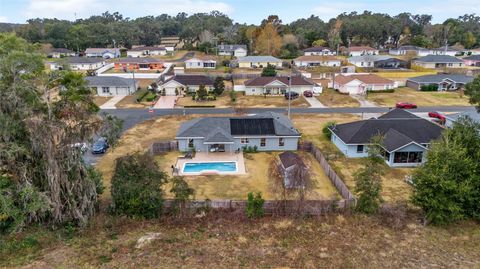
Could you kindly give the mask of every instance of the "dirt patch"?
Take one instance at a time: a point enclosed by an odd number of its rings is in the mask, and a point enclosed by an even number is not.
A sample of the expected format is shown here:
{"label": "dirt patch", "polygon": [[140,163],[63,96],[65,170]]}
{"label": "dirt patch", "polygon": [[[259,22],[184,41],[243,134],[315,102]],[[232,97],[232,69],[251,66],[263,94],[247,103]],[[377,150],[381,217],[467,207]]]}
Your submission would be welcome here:
{"label": "dirt patch", "polygon": [[98,106],[100,106],[104,104],[113,97],[94,96],[93,99],[94,103]]}
{"label": "dirt patch", "polygon": [[[237,101],[235,102],[235,106],[240,107],[288,107],[288,101],[285,97],[281,96],[259,96],[247,95],[237,94]],[[291,107],[309,107],[309,104],[302,96],[298,98],[291,101]]]}

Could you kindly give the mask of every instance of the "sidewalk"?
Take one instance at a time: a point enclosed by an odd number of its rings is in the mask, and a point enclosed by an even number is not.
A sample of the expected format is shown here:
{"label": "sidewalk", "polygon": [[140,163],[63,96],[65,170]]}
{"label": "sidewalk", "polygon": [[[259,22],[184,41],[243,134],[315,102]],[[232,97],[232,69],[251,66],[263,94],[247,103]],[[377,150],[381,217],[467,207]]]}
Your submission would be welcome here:
{"label": "sidewalk", "polygon": [[100,109],[116,109],[116,106],[114,106],[124,98],[127,96],[125,95],[118,95],[113,97],[112,98],[102,105],[101,104]]}

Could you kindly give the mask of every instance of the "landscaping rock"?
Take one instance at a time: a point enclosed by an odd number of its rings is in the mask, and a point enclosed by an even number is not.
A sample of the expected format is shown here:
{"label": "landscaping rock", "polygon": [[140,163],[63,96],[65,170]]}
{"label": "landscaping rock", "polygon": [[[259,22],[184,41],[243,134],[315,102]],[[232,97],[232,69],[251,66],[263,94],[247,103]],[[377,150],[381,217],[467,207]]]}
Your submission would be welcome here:
{"label": "landscaping rock", "polygon": [[149,233],[139,238],[136,243],[135,248],[140,249],[150,244],[155,240],[159,239],[159,238],[161,234],[159,233]]}

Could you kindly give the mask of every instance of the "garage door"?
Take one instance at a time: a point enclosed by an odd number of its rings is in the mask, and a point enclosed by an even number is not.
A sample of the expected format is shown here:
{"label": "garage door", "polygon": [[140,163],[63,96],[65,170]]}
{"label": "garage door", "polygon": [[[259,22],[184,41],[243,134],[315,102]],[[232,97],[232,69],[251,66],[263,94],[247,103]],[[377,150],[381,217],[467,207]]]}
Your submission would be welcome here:
{"label": "garage door", "polygon": [[116,91],[116,95],[128,95],[129,93],[128,94],[128,89],[126,88],[117,88]]}
{"label": "garage door", "polygon": [[165,94],[169,96],[174,96],[176,95],[175,93],[175,89],[177,89],[172,87],[168,88],[169,87],[165,88]]}

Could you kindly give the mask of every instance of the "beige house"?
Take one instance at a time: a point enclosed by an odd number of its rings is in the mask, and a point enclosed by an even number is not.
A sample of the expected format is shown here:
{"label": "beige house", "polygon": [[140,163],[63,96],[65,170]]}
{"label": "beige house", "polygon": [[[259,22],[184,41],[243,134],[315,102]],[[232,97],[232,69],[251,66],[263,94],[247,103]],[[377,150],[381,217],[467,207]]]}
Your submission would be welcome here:
{"label": "beige house", "polygon": [[240,68],[261,68],[265,67],[270,64],[276,67],[281,67],[282,65],[282,60],[279,59],[272,56],[248,56],[244,57],[240,57],[238,60],[238,64]]}
{"label": "beige house", "polygon": [[398,87],[397,83],[391,80],[372,74],[360,74],[357,73],[353,74],[344,74],[335,76],[334,81],[333,88],[340,92],[355,95],[361,95],[365,94],[369,91],[373,91],[386,90],[393,89]]}
{"label": "beige house", "polygon": [[452,56],[444,55],[430,55],[416,59],[412,61],[412,64],[418,66],[425,68],[433,69],[442,68],[461,68],[465,67],[465,63],[462,60]]}
{"label": "beige house", "polygon": [[166,80],[160,84],[159,89],[161,92],[164,91],[166,96],[170,96],[181,95],[190,93],[195,92],[199,89],[201,85],[205,86],[206,90],[210,91],[214,89],[213,85],[214,81],[210,77],[203,75],[176,75]]}

